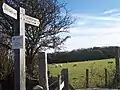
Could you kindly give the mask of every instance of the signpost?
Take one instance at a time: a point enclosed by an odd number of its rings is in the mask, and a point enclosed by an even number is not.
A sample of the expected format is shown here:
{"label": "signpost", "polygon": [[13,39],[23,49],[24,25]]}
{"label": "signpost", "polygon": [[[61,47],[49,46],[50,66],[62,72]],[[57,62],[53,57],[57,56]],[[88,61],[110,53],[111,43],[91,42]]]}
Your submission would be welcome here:
{"label": "signpost", "polygon": [[5,3],[3,3],[2,9],[3,7],[3,12],[8,15],[15,19],[14,24],[15,36],[12,37],[12,48],[14,49],[15,55],[15,71],[14,69],[15,73],[15,90],[26,90],[26,81],[25,66],[25,23],[31,24],[32,25],[39,26],[40,23],[38,19],[25,15],[25,9],[20,7],[18,10],[16,10]]}
{"label": "signpost", "polygon": [[8,15],[15,19],[17,19],[17,11],[5,3],[3,3],[2,8],[3,8],[3,12]]}
{"label": "signpost", "polygon": [[25,15],[25,23],[30,24],[35,26],[39,26],[40,23],[38,19],[31,17],[27,15]]}

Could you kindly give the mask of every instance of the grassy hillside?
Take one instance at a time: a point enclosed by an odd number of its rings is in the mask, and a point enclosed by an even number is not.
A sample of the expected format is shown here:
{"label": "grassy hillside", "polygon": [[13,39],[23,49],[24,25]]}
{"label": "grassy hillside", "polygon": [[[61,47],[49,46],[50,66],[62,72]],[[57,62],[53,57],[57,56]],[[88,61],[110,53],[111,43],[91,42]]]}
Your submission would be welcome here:
{"label": "grassy hillside", "polygon": [[[84,88],[85,86],[86,70],[87,69],[89,69],[89,87],[94,87],[98,86],[97,87],[105,85],[105,67],[108,71],[108,82],[112,82],[113,76],[114,76],[115,66],[115,59],[106,59],[104,60],[100,60],[90,61],[70,63],[66,63],[62,64],[62,67],[58,66],[59,67],[55,67],[55,64],[49,65],[50,75],[57,76],[63,68],[68,68],[69,72],[69,79],[71,84],[76,88]],[[114,62],[112,63],[107,63],[109,62]],[[74,66],[75,65],[77,66]]]}

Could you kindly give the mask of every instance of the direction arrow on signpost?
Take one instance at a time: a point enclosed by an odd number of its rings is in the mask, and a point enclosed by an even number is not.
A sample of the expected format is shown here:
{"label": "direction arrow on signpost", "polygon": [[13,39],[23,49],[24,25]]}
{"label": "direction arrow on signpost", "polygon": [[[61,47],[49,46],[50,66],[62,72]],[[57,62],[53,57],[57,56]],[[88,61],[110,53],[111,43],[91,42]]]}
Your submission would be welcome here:
{"label": "direction arrow on signpost", "polygon": [[5,3],[3,3],[2,8],[3,8],[3,12],[8,15],[15,19],[17,19],[17,11],[13,8]]}
{"label": "direction arrow on signpost", "polygon": [[[17,10],[16,10],[10,6],[5,3],[3,3],[2,8],[3,8],[3,12],[8,15],[15,19],[17,19]],[[31,17],[27,15],[25,15],[24,20],[25,18],[25,23],[30,24],[35,26],[39,26],[40,23],[38,19]]]}
{"label": "direction arrow on signpost", "polygon": [[39,23],[39,19],[34,18],[27,15],[25,15],[25,23],[30,24],[35,26],[39,26],[40,22]]}

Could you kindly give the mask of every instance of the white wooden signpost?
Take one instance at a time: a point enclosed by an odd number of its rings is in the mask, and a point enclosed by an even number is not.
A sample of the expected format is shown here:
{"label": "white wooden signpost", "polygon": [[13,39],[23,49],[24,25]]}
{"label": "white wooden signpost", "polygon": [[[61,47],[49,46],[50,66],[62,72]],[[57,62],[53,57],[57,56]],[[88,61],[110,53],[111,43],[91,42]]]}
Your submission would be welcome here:
{"label": "white wooden signpost", "polygon": [[3,12],[8,15],[15,19],[14,24],[15,34],[16,35],[12,37],[12,48],[14,49],[15,55],[15,90],[26,90],[26,81],[25,66],[25,23],[27,23],[35,26],[39,26],[40,23],[38,19],[31,17],[27,15],[25,15],[25,9],[21,8],[21,7],[17,10],[16,10],[5,3],[3,3],[2,9],[3,7]]}
{"label": "white wooden signpost", "polygon": [[3,12],[8,15],[15,19],[17,19],[17,11],[5,3],[3,3],[2,8],[3,8]]}
{"label": "white wooden signpost", "polygon": [[31,17],[27,15],[25,15],[25,23],[30,24],[35,26],[39,26],[40,23],[38,19]]}

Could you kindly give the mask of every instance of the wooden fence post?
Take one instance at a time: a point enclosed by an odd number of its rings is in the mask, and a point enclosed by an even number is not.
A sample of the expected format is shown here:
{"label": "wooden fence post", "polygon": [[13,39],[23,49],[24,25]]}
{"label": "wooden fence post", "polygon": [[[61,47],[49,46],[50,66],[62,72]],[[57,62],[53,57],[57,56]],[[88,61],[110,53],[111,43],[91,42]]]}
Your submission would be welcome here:
{"label": "wooden fence post", "polygon": [[108,87],[107,84],[108,86],[107,79],[107,69],[105,67],[105,85],[106,89]]}
{"label": "wooden fence post", "polygon": [[42,85],[43,89],[44,90],[49,90],[48,81],[48,74],[47,69],[48,71],[47,66],[47,54],[44,52],[39,52],[38,57],[39,55],[39,83],[41,87]]}
{"label": "wooden fence post", "polygon": [[68,73],[68,69],[63,69],[61,72],[61,76],[63,81],[64,79],[64,86],[63,90],[69,90],[69,78]]}
{"label": "wooden fence post", "polygon": [[48,72],[48,79],[50,76],[50,71],[48,70],[47,74]]}
{"label": "wooden fence post", "polygon": [[59,74],[58,76],[58,90],[60,90],[61,80],[61,76]]}
{"label": "wooden fence post", "polygon": [[115,88],[118,88],[120,81],[120,65],[119,52],[119,47],[116,47],[115,50],[116,54],[115,58],[116,66],[116,85],[117,87]]}
{"label": "wooden fence post", "polygon": [[1,83],[0,85],[0,90],[2,90]]}
{"label": "wooden fence post", "polygon": [[89,71],[90,70],[86,69],[86,88],[90,87],[89,86]]}

